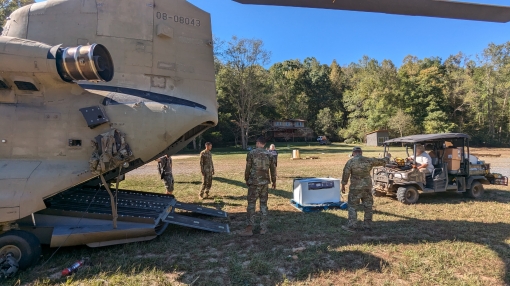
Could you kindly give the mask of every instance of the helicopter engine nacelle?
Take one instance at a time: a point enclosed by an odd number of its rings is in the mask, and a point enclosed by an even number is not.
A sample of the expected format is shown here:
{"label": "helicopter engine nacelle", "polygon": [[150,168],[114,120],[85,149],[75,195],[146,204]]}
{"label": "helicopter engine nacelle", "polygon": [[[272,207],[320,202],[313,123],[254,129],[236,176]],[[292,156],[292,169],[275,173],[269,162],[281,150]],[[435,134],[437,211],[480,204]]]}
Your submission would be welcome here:
{"label": "helicopter engine nacelle", "polygon": [[108,50],[103,45],[97,44],[73,47],[63,48],[59,45],[53,47],[43,43],[29,40],[2,36],[0,39],[0,61],[2,64],[2,71],[6,72],[27,73],[48,73],[58,77],[62,80],[68,82],[83,80],[96,82],[101,81],[107,82],[113,79],[114,71],[113,60]]}
{"label": "helicopter engine nacelle", "polygon": [[106,47],[100,44],[94,44],[83,46],[71,47],[63,49],[59,48],[56,52],[57,67],[59,74],[63,80],[68,81],[78,80],[99,81],[110,81],[113,77],[114,73],[113,62],[112,58]]}

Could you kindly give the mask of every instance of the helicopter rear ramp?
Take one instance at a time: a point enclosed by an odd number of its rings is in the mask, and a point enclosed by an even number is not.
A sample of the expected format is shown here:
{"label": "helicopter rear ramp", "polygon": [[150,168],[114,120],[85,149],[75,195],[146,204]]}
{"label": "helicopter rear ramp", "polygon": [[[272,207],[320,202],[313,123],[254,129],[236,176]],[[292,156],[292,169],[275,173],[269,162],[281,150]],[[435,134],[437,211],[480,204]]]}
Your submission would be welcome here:
{"label": "helicopter rear ramp", "polygon": [[117,228],[113,228],[111,201],[108,193],[104,188],[77,187],[56,195],[45,200],[46,209],[35,213],[33,217],[27,217],[18,221],[20,228],[34,233],[43,244],[48,244],[52,247],[83,245],[96,247],[140,241],[151,240],[164,232],[168,224],[172,224],[220,233],[226,233],[230,232],[228,224],[186,215],[191,213],[220,218],[227,218],[227,213],[223,211],[179,202],[171,195],[127,190],[119,190],[117,194]]}

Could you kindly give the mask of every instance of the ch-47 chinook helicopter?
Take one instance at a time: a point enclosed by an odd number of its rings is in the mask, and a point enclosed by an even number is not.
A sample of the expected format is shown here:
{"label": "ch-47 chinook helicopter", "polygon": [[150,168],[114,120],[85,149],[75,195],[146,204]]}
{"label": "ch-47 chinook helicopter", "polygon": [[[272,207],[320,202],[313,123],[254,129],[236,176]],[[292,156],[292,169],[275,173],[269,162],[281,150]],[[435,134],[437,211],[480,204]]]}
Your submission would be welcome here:
{"label": "ch-47 chinook helicopter", "polygon": [[[194,138],[218,122],[210,15],[184,0],[50,0],[22,7],[11,14],[0,37],[0,234],[0,256],[9,254],[19,262],[20,268],[25,268],[37,261],[40,253],[40,244],[48,244],[52,247],[68,246],[84,244],[94,247],[153,239],[164,231],[169,223],[228,233],[228,225],[187,216],[173,211],[179,209],[220,217],[226,217],[225,212],[179,203],[171,196],[152,193],[123,190],[112,192],[108,185],[122,175],[165,154],[172,155],[184,147]],[[336,9],[502,22],[510,22],[510,7],[431,0],[237,0],[241,3]]]}

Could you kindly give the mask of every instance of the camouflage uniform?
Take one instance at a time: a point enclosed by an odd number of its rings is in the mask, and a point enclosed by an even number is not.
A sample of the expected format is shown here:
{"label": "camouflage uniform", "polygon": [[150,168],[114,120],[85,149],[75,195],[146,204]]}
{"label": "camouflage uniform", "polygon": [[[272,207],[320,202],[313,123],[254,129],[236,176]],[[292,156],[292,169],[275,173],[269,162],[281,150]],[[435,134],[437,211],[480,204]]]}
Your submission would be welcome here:
{"label": "camouflage uniform", "polygon": [[372,187],[372,180],[370,174],[373,167],[378,166],[383,166],[389,162],[389,158],[380,159],[374,158],[368,158],[361,155],[358,155],[351,158],[346,164],[343,171],[342,181],[342,185],[346,185],[350,176],[351,182],[349,187],[348,202],[348,227],[356,228],[357,220],[357,208],[359,208],[360,202],[360,199],[364,207],[364,217],[365,225],[369,227],[372,220],[372,215],[373,199],[371,191]]}
{"label": "camouflage uniform", "polygon": [[210,151],[206,149],[207,150],[203,150],[200,154],[200,164],[202,176],[202,184],[200,192],[200,196],[203,196],[204,192],[208,196],[212,183],[212,178],[214,171],[214,167],[212,159],[212,156]]}
{"label": "camouflage uniform", "polygon": [[260,210],[262,214],[262,218],[260,224],[262,230],[267,230],[267,220],[268,210],[267,206],[268,194],[268,186],[269,182],[276,183],[276,170],[274,157],[267,151],[261,148],[257,148],[249,152],[246,159],[245,180],[248,186],[247,224],[252,227],[255,222],[255,211],[257,198],[260,198]]}
{"label": "camouflage uniform", "polygon": [[158,166],[158,170],[161,178],[165,185],[167,193],[168,192],[173,192],[174,188],[174,181],[172,173],[172,161],[171,157],[169,157],[163,156],[159,158]]}

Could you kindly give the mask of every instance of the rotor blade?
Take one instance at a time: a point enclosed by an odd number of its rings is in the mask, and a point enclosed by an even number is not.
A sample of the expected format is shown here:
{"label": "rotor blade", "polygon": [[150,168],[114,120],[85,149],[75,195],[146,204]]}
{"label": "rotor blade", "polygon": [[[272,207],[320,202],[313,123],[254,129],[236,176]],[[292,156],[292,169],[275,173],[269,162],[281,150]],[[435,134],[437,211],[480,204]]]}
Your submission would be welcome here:
{"label": "rotor blade", "polygon": [[506,23],[510,21],[510,6],[500,6],[449,1],[445,0],[233,0],[239,3],[246,4],[283,6],[301,7],[345,10],[371,12],[417,16],[422,16],[459,19],[482,21]]}

